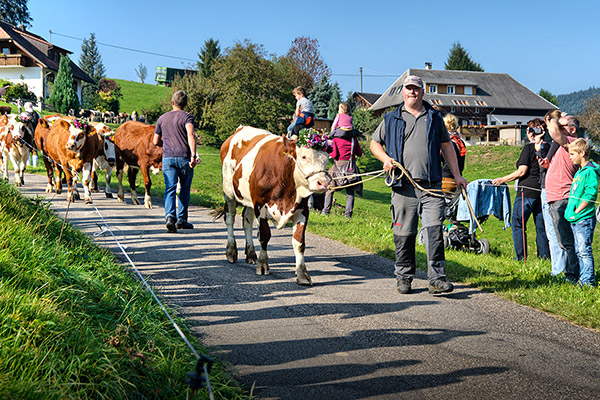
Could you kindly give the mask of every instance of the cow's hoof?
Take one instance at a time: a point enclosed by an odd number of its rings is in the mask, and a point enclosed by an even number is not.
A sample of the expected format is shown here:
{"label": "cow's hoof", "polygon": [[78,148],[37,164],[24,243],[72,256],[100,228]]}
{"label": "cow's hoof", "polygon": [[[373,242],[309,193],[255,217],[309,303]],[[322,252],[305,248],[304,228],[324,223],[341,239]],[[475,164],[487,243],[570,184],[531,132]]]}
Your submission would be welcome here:
{"label": "cow's hoof", "polygon": [[81,198],[79,194],[80,193],[75,192],[73,195],[73,201],[77,200],[81,200]]}
{"label": "cow's hoof", "polygon": [[91,192],[95,193],[99,193],[99,189],[97,188],[93,188],[92,190],[91,188]]}
{"label": "cow's hoof", "polygon": [[112,193],[105,193],[106,198],[111,198],[112,200],[113,196]]}
{"label": "cow's hoof", "polygon": [[255,251],[254,248],[246,247],[245,251],[246,257],[246,263],[251,264],[257,264],[257,256]]}
{"label": "cow's hoof", "polygon": [[15,182],[15,186],[17,187],[21,187],[22,186],[21,182]]}
{"label": "cow's hoof", "polygon": [[227,251],[226,253],[226,257],[229,262],[232,263],[236,263],[238,258],[237,254],[237,250],[236,250],[232,252]]}
{"label": "cow's hoof", "polygon": [[124,201],[124,197],[122,196],[117,195],[117,199],[119,203],[120,202],[123,203]]}
{"label": "cow's hoof", "polygon": [[135,205],[140,205],[139,200],[135,199],[137,198],[132,198],[132,204]]}
{"label": "cow's hoof", "polygon": [[310,276],[306,273],[301,273],[297,276],[296,280],[299,285],[306,286],[312,286],[312,282]]}
{"label": "cow's hoof", "polygon": [[56,193],[58,194],[62,194],[62,189],[56,189]]}
{"label": "cow's hoof", "polygon": [[145,202],[144,205],[144,207],[148,209],[152,209],[152,204],[149,202]]}
{"label": "cow's hoof", "polygon": [[85,198],[84,200],[84,204],[92,204],[92,200],[89,198]]}
{"label": "cow's hoof", "polygon": [[256,269],[256,274],[259,275],[269,275],[270,271],[268,264],[264,263],[258,263]]}

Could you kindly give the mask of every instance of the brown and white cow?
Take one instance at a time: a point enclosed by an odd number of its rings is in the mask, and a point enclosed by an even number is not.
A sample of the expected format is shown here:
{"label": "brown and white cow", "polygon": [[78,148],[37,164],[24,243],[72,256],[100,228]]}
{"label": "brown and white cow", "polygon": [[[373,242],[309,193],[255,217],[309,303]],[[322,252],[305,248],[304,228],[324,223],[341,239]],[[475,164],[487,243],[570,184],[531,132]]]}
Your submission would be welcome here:
{"label": "brown and white cow", "polygon": [[86,204],[92,203],[89,188],[91,171],[94,160],[102,150],[102,139],[96,132],[95,128],[88,124],[66,118],[55,120],[45,138],[44,149],[48,156],[54,161],[57,174],[55,185],[56,193],[62,193],[62,186],[60,176],[61,170],[65,175],[68,187],[67,200],[74,201],[78,197],[76,185],[78,179],[77,174],[81,172],[84,191],[84,200]]}
{"label": "brown and white cow", "polygon": [[115,132],[109,127],[103,123],[91,123],[102,140],[102,147],[94,162],[92,169],[92,179],[90,183],[90,189],[94,192],[98,192],[98,177],[97,170],[98,168],[105,171],[105,196],[108,198],[113,198],[110,186],[111,176],[112,170],[116,163],[116,154],[114,142],[114,136]]}
{"label": "brown and white cow", "polygon": [[24,173],[30,153],[30,149],[34,149],[34,135],[33,128],[31,123],[21,119],[23,117],[15,115],[4,115],[0,117],[0,156],[2,160],[2,166],[3,179],[8,180],[8,160],[10,159],[15,172],[15,185],[20,186],[24,184]]}
{"label": "brown and white cow", "polygon": [[151,186],[150,171],[155,175],[159,173],[162,168],[162,148],[153,144],[153,140],[155,126],[133,121],[128,121],[117,128],[114,138],[117,162],[117,176],[119,184],[118,189],[117,198],[120,202],[124,202],[124,195],[122,183],[122,179],[124,164],[128,164],[128,179],[131,191],[131,197],[132,203],[138,205],[140,204],[135,190],[137,170],[141,170],[143,176],[145,191],[144,206],[147,208],[152,208],[150,193]]}
{"label": "brown and white cow", "polygon": [[[308,198],[312,193],[322,193],[326,190],[330,180],[325,168],[328,157],[327,153],[306,147],[297,147],[295,142],[263,130],[250,127],[239,127],[234,134],[223,143],[220,154],[222,163],[223,189],[226,204],[224,211],[228,234],[226,254],[228,261],[233,263],[237,261],[237,248],[234,236],[234,222],[237,204],[243,205],[243,224],[246,241],[246,263],[257,264],[256,274],[269,274],[267,246],[271,236],[270,228],[267,219],[273,219],[278,230],[289,222],[293,223],[293,232],[292,243],[296,260],[295,270],[297,283],[301,285],[312,285],[311,279],[306,269],[304,258],[305,240],[305,231],[309,213]],[[252,228],[254,218],[258,219],[259,230],[260,254],[257,258],[252,238]]]}

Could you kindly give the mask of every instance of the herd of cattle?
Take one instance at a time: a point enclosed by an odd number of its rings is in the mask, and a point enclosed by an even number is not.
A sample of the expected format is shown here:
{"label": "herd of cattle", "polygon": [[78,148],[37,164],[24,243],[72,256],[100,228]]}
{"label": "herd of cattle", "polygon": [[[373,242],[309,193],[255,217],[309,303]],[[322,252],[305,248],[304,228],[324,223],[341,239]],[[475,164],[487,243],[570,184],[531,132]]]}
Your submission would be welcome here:
{"label": "herd of cattle", "polygon": [[145,207],[151,208],[149,192],[151,185],[149,170],[156,174],[160,171],[162,160],[162,148],[153,145],[151,139],[155,126],[129,120],[114,131],[102,122],[88,122],[71,116],[53,115],[40,118],[35,129],[32,121],[20,115],[0,115],[0,154],[2,161],[0,167],[4,179],[8,181],[8,160],[12,162],[15,173],[15,185],[20,186],[24,184],[24,172],[31,152],[39,150],[43,155],[43,161],[47,171],[48,181],[45,193],[62,193],[63,177],[67,185],[67,201],[74,201],[80,198],[77,188],[80,173],[84,192],[84,202],[91,203],[90,191],[97,191],[97,168],[106,171],[105,195],[112,198],[110,183],[111,171],[116,165],[119,184],[117,196],[119,201],[124,202],[122,176],[125,164],[130,166],[128,174],[133,204],[139,204],[135,191],[135,180],[138,168],[142,170],[146,190]]}
{"label": "herd of cattle", "polygon": [[88,110],[82,108],[77,113],[74,109],[70,109],[68,115],[82,119],[88,122],[100,122],[118,124],[122,124],[128,121],[134,121],[145,122],[144,116],[140,115],[139,116],[135,110],[130,114],[124,112],[116,114],[112,111],[106,111]]}
{"label": "herd of cattle", "polygon": [[[221,147],[222,172],[225,207],[215,216],[224,216],[228,234],[226,257],[232,263],[237,262],[237,250],[233,227],[237,205],[243,206],[243,223],[246,239],[245,253],[247,264],[257,264],[256,274],[269,274],[267,246],[271,236],[268,219],[273,220],[279,230],[289,222],[293,224],[292,243],[296,260],[296,279],[298,284],[305,285],[313,284],[304,264],[305,231],[309,213],[308,198],[311,194],[324,192],[332,181],[326,171],[327,153],[307,147],[298,147],[295,142],[267,131],[249,127],[240,127]],[[86,122],[71,116],[52,115],[41,118],[34,130],[32,122],[15,115],[2,115],[0,119],[0,150],[4,179],[8,181],[8,159],[12,162],[15,172],[15,185],[24,185],[24,171],[30,151],[36,149],[43,153],[43,159],[48,175],[47,193],[62,193],[62,175],[67,179],[67,200],[72,201],[78,198],[77,183],[81,173],[85,203],[91,203],[91,192],[96,186],[92,177],[98,167],[106,171],[105,196],[111,198],[110,177],[113,167],[117,168],[118,186],[117,200],[124,202],[122,179],[125,164],[129,165],[128,174],[132,204],[139,204],[135,189],[137,171],[141,169],[145,188],[144,207],[152,208],[150,196],[151,181],[150,172],[157,174],[162,167],[162,148],[153,144],[154,126],[134,121],[126,122],[113,131],[102,122]],[[252,227],[254,218],[258,219],[260,254],[257,258],[252,239]]]}

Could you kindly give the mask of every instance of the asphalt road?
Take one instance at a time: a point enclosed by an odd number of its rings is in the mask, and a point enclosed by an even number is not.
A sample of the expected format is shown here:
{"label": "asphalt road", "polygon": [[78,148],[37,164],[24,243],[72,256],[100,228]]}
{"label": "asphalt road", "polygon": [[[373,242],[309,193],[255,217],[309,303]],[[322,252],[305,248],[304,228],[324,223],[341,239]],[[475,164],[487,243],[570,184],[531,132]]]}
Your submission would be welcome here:
{"label": "asphalt road", "polygon": [[[600,332],[582,328],[469,287],[458,285],[453,293],[435,297],[427,292],[423,273],[419,273],[414,294],[397,295],[391,261],[315,235],[307,234],[306,262],[313,281],[313,287],[298,287],[293,276],[294,257],[291,242],[291,229],[274,230],[269,252],[271,275],[257,277],[254,267],[243,262],[243,233],[238,225],[236,232],[241,259],[235,264],[227,263],[225,256],[226,232],[224,221],[213,222],[205,208],[191,206],[189,220],[196,228],[169,235],[164,226],[164,210],[159,199],[153,199],[153,210],[131,205],[128,194],[124,205],[101,194],[93,194],[94,203],[135,264],[164,298],[184,316],[193,330],[218,358],[231,364],[233,373],[248,389],[254,385],[254,394],[261,399],[595,399],[600,397]],[[68,216],[71,222],[93,237],[99,244],[117,251],[113,238],[102,232],[102,223],[94,208],[80,201],[71,205]],[[23,193],[29,196],[44,196],[45,176],[26,175]],[[54,209],[63,217],[67,205],[64,193],[48,195]]]}

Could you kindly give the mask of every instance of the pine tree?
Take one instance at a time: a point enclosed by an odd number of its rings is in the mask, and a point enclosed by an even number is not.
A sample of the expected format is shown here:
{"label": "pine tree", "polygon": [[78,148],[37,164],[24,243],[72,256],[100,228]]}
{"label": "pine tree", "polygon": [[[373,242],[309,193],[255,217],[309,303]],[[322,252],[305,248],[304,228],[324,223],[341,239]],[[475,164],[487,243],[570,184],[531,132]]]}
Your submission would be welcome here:
{"label": "pine tree", "polygon": [[221,51],[219,46],[218,41],[211,38],[205,41],[203,48],[201,49],[201,53],[197,53],[200,60],[197,64],[197,68],[201,73],[203,77],[207,78],[213,75],[213,65],[214,61],[220,57]]}
{"label": "pine tree", "polygon": [[27,27],[31,26],[32,19],[29,13],[27,5],[28,0],[0,0],[0,19],[8,23],[15,25],[23,24],[26,28]]}
{"label": "pine tree", "polygon": [[341,102],[341,97],[339,85],[336,81],[331,87],[331,92],[330,90],[331,96],[328,104],[327,119],[334,119],[337,114],[339,106]]}
{"label": "pine tree", "polygon": [[94,33],[91,33],[89,39],[84,39],[81,50],[82,52],[80,56],[79,63],[80,68],[90,76],[96,83],[90,83],[84,82],[82,85],[82,102],[84,108],[95,108],[99,100],[98,96],[99,84],[100,80],[104,78],[106,73],[99,50],[97,46]]}
{"label": "pine tree", "polygon": [[539,96],[540,96],[548,101],[553,104],[557,106],[558,106],[558,101],[556,96],[551,93],[551,92],[544,89],[540,89],[539,94],[538,92]]}
{"label": "pine tree", "polygon": [[322,77],[319,83],[315,85],[307,97],[309,98],[313,105],[315,116],[319,118],[326,118],[328,113],[329,102],[331,98],[331,85],[328,80],[327,76],[322,76]]}
{"label": "pine tree", "polygon": [[55,80],[52,93],[48,101],[53,106],[56,111],[64,114],[68,113],[69,109],[77,109],[79,106],[79,102],[74,88],[74,84],[70,60],[68,56],[61,56],[58,73]]}
{"label": "pine tree", "polygon": [[476,71],[484,72],[484,70],[480,64],[473,61],[467,52],[458,41],[453,44],[448,57],[445,67],[446,70]]}

